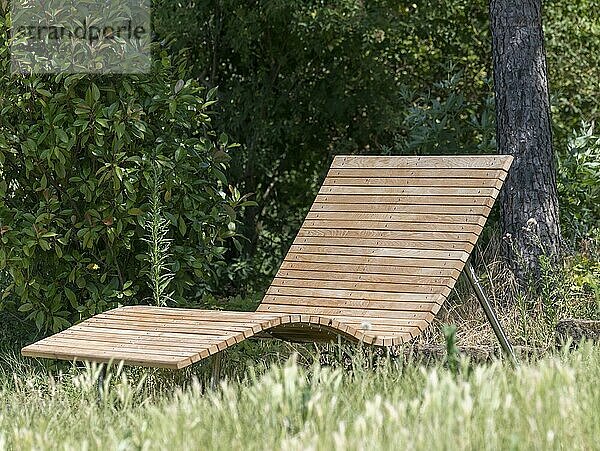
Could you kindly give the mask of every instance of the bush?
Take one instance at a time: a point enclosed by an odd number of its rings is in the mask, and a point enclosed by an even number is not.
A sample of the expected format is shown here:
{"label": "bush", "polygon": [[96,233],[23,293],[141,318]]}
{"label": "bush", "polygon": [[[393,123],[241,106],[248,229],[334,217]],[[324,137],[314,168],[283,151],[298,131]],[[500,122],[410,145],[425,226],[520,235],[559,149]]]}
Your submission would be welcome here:
{"label": "bush", "polygon": [[405,103],[411,106],[407,111],[394,138],[394,143],[390,148],[391,153],[405,155],[442,154],[451,155],[489,153],[496,153],[494,100],[491,85],[488,81],[489,90],[486,97],[481,98],[478,105],[467,100],[462,90],[463,76],[461,72],[448,74],[447,79],[433,84],[434,92],[404,92]]}
{"label": "bush", "polygon": [[559,197],[561,204],[561,212],[564,229],[572,240],[578,240],[591,237],[600,230],[598,222],[600,217],[600,137],[594,133],[594,125],[584,123],[579,130],[574,131],[568,140],[566,148],[561,153],[559,149],[558,182]]}
{"label": "bush", "polygon": [[156,48],[152,73],[138,76],[39,75],[9,76],[7,16],[0,26],[0,106],[0,268],[8,277],[3,288],[0,309],[23,312],[41,330],[57,331],[80,319],[121,303],[141,302],[151,295],[143,276],[149,271],[144,228],[157,166],[161,177],[160,193],[161,211],[168,222],[172,257],[168,268],[174,275],[170,288],[174,302],[180,304],[197,302],[213,285],[225,252],[224,239],[236,236],[236,215],[245,198],[229,184],[224,173],[232,146],[225,134],[217,135],[212,128],[210,110],[215,95],[187,77],[182,55],[171,58],[164,48]]}
{"label": "bush", "polygon": [[552,0],[544,3],[544,33],[550,83],[553,121],[553,131],[558,142],[565,143],[572,129],[584,118],[597,121],[600,117],[600,98],[598,94],[598,84],[600,61],[600,53],[598,49],[600,42],[600,25],[597,12],[599,4],[596,0],[580,0],[576,2],[561,0]]}
{"label": "bush", "polygon": [[[154,18],[156,34],[162,37],[174,36],[178,46],[191,48],[193,74],[212,86],[219,86],[219,123],[244,146],[232,162],[232,169],[247,192],[255,192],[260,208],[247,210],[243,219],[245,235],[249,237],[236,279],[260,290],[266,285],[278,267],[318,189],[333,154],[379,151],[410,134],[415,135],[406,116],[412,114],[414,105],[424,112],[415,93],[427,92],[432,100],[448,91],[437,83],[449,72],[463,72],[455,87],[467,106],[446,104],[453,115],[479,116],[490,91],[486,82],[491,64],[486,2],[436,0],[424,7],[411,2],[340,0],[327,1],[283,0],[260,2],[246,0],[186,1],[179,2],[156,2]],[[471,128],[458,136],[473,140],[478,133]]]}

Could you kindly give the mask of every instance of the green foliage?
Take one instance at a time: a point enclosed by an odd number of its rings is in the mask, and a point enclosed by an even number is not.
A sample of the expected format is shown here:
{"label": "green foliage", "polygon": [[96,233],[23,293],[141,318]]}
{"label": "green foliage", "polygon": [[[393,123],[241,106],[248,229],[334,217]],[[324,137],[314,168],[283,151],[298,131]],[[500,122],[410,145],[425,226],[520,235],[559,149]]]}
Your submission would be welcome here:
{"label": "green foliage", "polygon": [[[270,280],[312,200],[333,154],[368,152],[404,154],[445,153],[486,153],[495,151],[494,103],[491,81],[491,45],[487,1],[437,0],[424,6],[415,2],[380,0],[366,2],[358,0],[311,1],[285,0],[262,2],[231,0],[158,3],[155,12],[156,31],[161,37],[174,36],[179,46],[192,49],[192,72],[209,85],[219,87],[221,113],[217,119],[244,147],[232,161],[235,175],[247,192],[255,192],[259,207],[242,215],[244,234],[249,237],[242,258],[233,264],[237,281],[247,280],[259,288]],[[596,18],[597,1],[568,2],[560,0],[545,3],[545,27],[557,151],[561,156],[567,147],[567,135],[582,117],[592,120],[598,116],[597,97],[599,31]],[[575,217],[572,227],[588,228]]]}
{"label": "green foliage", "polygon": [[596,121],[600,120],[600,98],[598,94],[598,81],[600,77],[600,25],[597,12],[600,7],[599,0],[579,0],[574,2],[565,0],[549,0],[544,3],[544,31],[550,84],[554,130],[559,147],[563,146],[572,130],[577,127],[581,120]]}
{"label": "green foliage", "polygon": [[[598,255],[594,258],[582,255],[575,258],[570,269],[572,274],[571,281],[571,290],[580,293],[590,293],[595,301],[596,307],[595,316],[600,318],[600,258]],[[591,317],[591,315],[583,313],[579,317]]]}
{"label": "green foliage", "polygon": [[[423,6],[413,2],[342,0],[327,1],[279,0],[264,2],[245,0],[158,2],[155,8],[155,28],[160,37],[174,37],[179,47],[191,49],[193,73],[210,86],[219,86],[220,114],[216,120],[242,144],[243,150],[234,157],[233,174],[247,192],[255,192],[259,207],[243,214],[244,235],[249,237],[242,260],[235,264],[241,279],[266,282],[277,268],[317,190],[332,155],[343,153],[392,151],[410,153],[456,149],[482,151],[490,149],[489,85],[490,67],[486,2],[438,0]],[[481,133],[480,125],[471,124],[473,117],[479,123],[484,114],[489,115]],[[446,83],[449,72],[463,74]],[[431,143],[444,135],[443,140],[436,145]]]}
{"label": "green foliage", "polygon": [[493,153],[496,149],[494,110],[494,99],[491,91],[481,93],[487,96],[474,105],[466,99],[462,84],[464,77],[462,73],[453,73],[450,67],[451,72],[445,80],[434,83],[435,93],[430,91],[411,93],[403,90],[405,103],[412,106],[407,110],[399,129],[394,136],[394,145],[388,150],[397,154],[421,154],[448,155],[480,153]]}
{"label": "green foliage", "polygon": [[153,190],[153,167],[159,167],[162,178],[160,193],[164,216],[168,221],[172,241],[173,300],[178,303],[195,303],[212,286],[223,267],[224,240],[236,235],[237,214],[246,199],[230,185],[225,174],[232,145],[225,134],[217,135],[211,123],[211,109],[215,102],[215,90],[207,91],[188,76],[183,53],[171,58],[167,50],[156,45],[152,73],[145,75],[9,75],[7,12],[0,26],[0,241],[0,271],[8,273],[8,283],[3,286],[1,308],[21,312],[41,330],[58,330],[117,304],[138,302],[151,294],[142,276],[148,269],[143,229]]}
{"label": "green foliage", "polygon": [[[566,257],[559,263],[545,255],[541,257],[541,274],[536,287],[525,294],[517,292],[516,301],[503,311],[504,323],[508,322],[508,329],[516,343],[542,348],[554,347],[555,328],[558,321],[567,318],[574,318],[600,320],[600,235],[594,240],[587,241],[581,251]],[[507,285],[500,282],[496,287],[498,299],[504,299],[507,293]]]}
{"label": "green foliage", "polygon": [[457,327],[454,325],[443,325],[443,332],[445,340],[446,348],[446,364],[449,369],[453,374],[457,374],[459,370],[460,360],[460,354],[456,343],[457,341],[456,337]]}
{"label": "green foliage", "polygon": [[571,238],[579,240],[588,236],[592,236],[600,230],[600,136],[594,133],[594,125],[583,123],[580,129],[572,133],[568,140],[566,149],[559,149],[558,184],[559,195],[561,206],[561,219],[565,225],[565,229]]}

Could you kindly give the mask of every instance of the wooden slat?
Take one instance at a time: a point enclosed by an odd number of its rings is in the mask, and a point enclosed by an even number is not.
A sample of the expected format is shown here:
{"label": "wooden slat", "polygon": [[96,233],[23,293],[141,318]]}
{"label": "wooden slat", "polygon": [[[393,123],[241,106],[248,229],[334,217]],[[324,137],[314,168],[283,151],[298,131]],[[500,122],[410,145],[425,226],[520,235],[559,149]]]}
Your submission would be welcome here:
{"label": "wooden slat", "polygon": [[[149,334],[160,336],[179,335],[184,335],[191,340],[196,340],[199,335],[205,338],[213,336],[223,340],[243,334],[247,338],[265,329],[260,322],[250,323],[245,327],[234,330],[230,327],[223,326],[219,328],[219,323],[209,322],[198,324],[197,323],[191,324],[187,322],[184,317],[176,320],[174,324],[180,323],[181,329],[174,329],[165,327],[165,323],[153,324],[146,328]],[[123,322],[118,319],[105,317],[103,318],[95,318],[95,322],[87,323],[81,323],[80,326],[87,328],[113,328],[128,331],[131,327],[131,323],[126,318]],[[149,320],[144,320],[140,318],[139,320],[132,319],[133,323],[147,325]],[[137,333],[138,331],[129,330],[129,332]]]}
{"label": "wooden slat", "polygon": [[376,247],[344,246],[295,245],[291,245],[289,252],[291,253],[322,254],[338,256],[347,255],[389,257],[423,259],[445,259],[466,261],[468,254],[463,251],[433,250],[427,249],[382,248]]}
{"label": "wooden slat", "polygon": [[449,287],[437,285],[421,285],[413,283],[411,284],[395,284],[378,282],[346,281],[335,279],[324,280],[322,279],[305,279],[283,278],[277,277],[272,283],[271,288],[278,287],[310,288],[325,289],[332,289],[355,290],[379,292],[384,291],[391,291],[399,293],[429,294],[433,293],[440,294],[444,296],[448,295],[450,291]]}
{"label": "wooden slat", "polygon": [[318,194],[314,202],[321,203],[340,204],[344,203],[365,204],[379,204],[414,205],[459,205],[463,206],[484,205],[489,207],[493,206],[495,197],[466,196],[446,196],[422,194],[423,195],[372,195],[364,193],[360,194],[349,194]]}
{"label": "wooden slat", "polygon": [[397,213],[418,214],[422,213],[429,214],[456,215],[478,215],[487,216],[490,212],[490,207],[483,205],[428,205],[413,205],[389,203],[375,204],[364,203],[360,204],[348,203],[314,203],[309,211],[314,212],[319,212],[323,211],[336,212],[385,213]]}
{"label": "wooden slat", "polygon": [[380,177],[327,177],[322,186],[370,186],[385,187],[389,186],[404,187],[449,187],[464,188],[468,187],[487,188],[493,188],[500,189],[503,181],[496,178],[450,178],[446,177],[428,178],[408,177],[394,178],[388,177],[384,178]]}
{"label": "wooden slat", "polygon": [[[319,306],[319,307],[306,306],[301,310],[308,314],[329,316],[334,318],[338,316],[351,316],[357,318],[361,318],[367,322],[372,319],[379,319],[386,318],[391,320],[399,318],[410,319],[419,319],[432,320],[435,314],[429,311],[416,312],[405,310],[377,310],[349,309]],[[298,307],[293,305],[264,304],[261,311],[265,311],[281,313],[293,313],[298,311]]]}
{"label": "wooden slat", "polygon": [[300,246],[305,245],[330,246],[349,246],[358,247],[396,249],[416,249],[446,251],[460,251],[469,252],[474,248],[472,243],[460,241],[446,241],[404,240],[372,239],[367,239],[338,237],[315,237],[297,236],[292,245]]}
{"label": "wooden slat", "polygon": [[378,213],[370,212],[366,213],[350,212],[309,212],[306,217],[306,220],[340,220],[363,221],[402,222],[418,223],[425,222],[437,224],[477,224],[483,226],[487,218],[480,215],[461,215],[433,214],[421,213],[417,214],[403,213]]}
{"label": "wooden slat", "polygon": [[74,346],[66,341],[84,343],[83,349],[89,349],[90,347],[101,350],[114,347],[128,352],[131,350],[138,350],[153,354],[175,355],[188,358],[193,362],[199,359],[201,354],[210,354],[212,349],[222,350],[243,340],[243,335],[238,341],[233,337],[224,338],[220,340],[206,340],[193,346],[188,341],[176,342],[171,342],[166,346],[158,342],[147,340],[141,341],[131,336],[117,333],[110,334],[106,334],[88,331],[84,332],[75,332],[75,336],[66,334],[67,330],[63,332],[48,338],[43,342],[47,344],[53,345],[73,347]]}
{"label": "wooden slat", "polygon": [[305,311],[305,307],[323,307],[351,309],[355,312],[361,314],[366,310],[372,313],[379,311],[388,312],[400,311],[411,312],[428,312],[432,310],[431,302],[389,301],[376,300],[372,301],[361,299],[333,298],[313,297],[281,296],[282,295],[272,296],[267,295],[262,302],[269,305],[278,305],[295,306],[298,311]]}
{"label": "wooden slat", "polygon": [[175,349],[190,354],[195,354],[200,352],[214,343],[200,343],[182,339],[177,340],[169,339],[161,339],[151,336],[143,338],[139,336],[128,336],[117,333],[93,332],[88,332],[65,330],[60,334],[62,338],[66,338],[83,342],[88,340],[102,342],[123,344],[133,346],[139,349],[153,349],[171,350]]}
{"label": "wooden slat", "polygon": [[[86,323],[86,327],[117,328],[124,330],[139,332],[146,331],[154,333],[178,333],[185,334],[187,333],[195,335],[205,332],[205,330],[196,326],[185,324],[178,324],[177,322],[169,324],[161,323],[153,323],[149,321],[129,320],[131,321],[121,321],[115,324],[115,320],[98,318],[91,318],[94,320],[89,323]],[[221,336],[213,334],[207,332],[205,341],[211,340],[216,343],[221,341],[225,341],[230,337],[243,332],[230,332],[230,335]]]}
{"label": "wooden slat", "polygon": [[267,295],[280,295],[304,297],[317,297],[347,299],[377,300],[386,301],[411,302],[422,302],[426,301],[435,302],[439,302],[441,297],[439,294],[393,292],[356,290],[334,289],[307,288],[285,287],[281,287],[271,286],[267,291]]}
{"label": "wooden slat", "polygon": [[336,156],[333,161],[331,169],[344,168],[416,168],[423,169],[427,168],[436,169],[472,169],[476,168],[485,169],[502,169],[507,171],[512,161],[512,156],[506,156],[471,155],[467,156],[439,156],[405,157],[398,156],[392,157],[368,156]]}
{"label": "wooden slat", "polygon": [[350,229],[312,228],[302,228],[297,235],[299,237],[325,237],[348,238],[383,239],[396,240],[423,241],[444,241],[453,243],[456,242],[467,242],[473,244],[477,238],[477,234],[473,232],[462,232],[432,231],[405,231]]}
{"label": "wooden slat", "polygon": [[140,306],[134,306],[132,307],[115,309],[97,316],[107,315],[119,317],[136,316],[147,316],[159,321],[173,318],[191,322],[199,327],[203,327],[212,325],[215,329],[222,330],[232,330],[236,331],[243,330],[248,327],[255,327],[262,324],[266,327],[272,327],[281,323],[282,318],[276,315],[264,314],[258,314],[255,312],[237,312],[217,310],[186,309],[178,308]]}
{"label": "wooden slat", "polygon": [[[232,335],[243,332],[243,330],[235,331],[221,331],[221,334],[211,334],[207,331],[219,332],[217,324],[200,324],[190,320],[180,319],[158,320],[154,318],[134,317],[123,317],[119,318],[113,317],[92,317],[84,323],[88,326],[95,325],[109,326],[118,324],[119,328],[130,330],[152,330],[158,332],[168,332],[191,333],[196,334],[206,331],[206,339],[212,336],[214,341],[219,341],[227,334]],[[268,327],[272,327],[281,323],[274,322]]]}
{"label": "wooden slat", "polygon": [[[252,330],[253,325],[249,324],[248,326],[235,329],[228,327],[219,328],[219,323],[200,323],[188,321],[182,318],[174,319],[167,324],[163,321],[157,322],[151,318],[135,317],[119,319],[112,317],[105,317],[101,318],[97,317],[94,319],[99,322],[85,323],[80,323],[88,327],[96,327],[100,322],[113,325],[125,331],[132,320],[135,324],[146,324],[151,323],[158,328],[163,325],[168,324],[180,324],[183,326],[191,326],[181,330],[181,335],[185,335],[187,340],[194,340],[197,334],[206,338],[215,337],[217,341],[226,337],[232,336]],[[157,331],[154,335],[162,333]]]}
{"label": "wooden slat", "polygon": [[96,351],[74,350],[67,348],[58,348],[54,346],[49,346],[39,343],[23,348],[21,352],[23,356],[64,360],[72,361],[74,360],[99,362],[104,363],[125,361],[128,365],[177,369],[183,368],[189,360],[177,358],[168,358],[164,356],[155,356],[150,354],[142,355],[132,355],[128,353],[120,352],[111,352],[99,353]]}
{"label": "wooden slat", "polygon": [[150,354],[157,356],[161,356],[185,358],[190,358],[194,352],[184,352],[175,347],[167,349],[156,347],[151,344],[140,344],[134,345],[127,343],[99,340],[89,335],[84,341],[76,338],[70,338],[67,336],[53,336],[45,339],[45,344],[49,346],[54,345],[58,346],[62,348],[79,349],[86,351],[120,351],[129,353],[134,355],[139,354],[143,355]]}
{"label": "wooden slat", "polygon": [[400,267],[405,266],[410,266],[422,268],[451,268],[461,270],[465,263],[459,260],[437,259],[422,259],[394,257],[361,256],[353,255],[335,255],[296,253],[290,253],[286,257],[286,261],[293,262],[331,263],[367,265]]}
{"label": "wooden slat", "polygon": [[502,169],[488,169],[474,168],[470,169],[458,168],[444,168],[440,169],[424,168],[382,168],[378,167],[374,168],[361,168],[331,168],[327,174],[327,178],[334,177],[364,177],[387,178],[409,178],[413,177],[417,179],[428,178],[433,178],[468,179],[472,178],[481,179],[505,179],[507,172]]}
{"label": "wooden slat", "polygon": [[[102,315],[98,315],[82,323],[86,325],[96,321],[109,322],[112,324],[120,324],[124,327],[130,327],[134,325],[142,323],[155,329],[167,329],[174,325],[181,325],[180,333],[199,333],[203,330],[221,331],[224,335],[229,329],[234,329],[231,334],[242,332],[251,331],[257,332],[266,328],[274,327],[286,322],[290,322],[290,317],[283,317],[280,315],[269,315],[272,319],[265,320],[264,315],[253,312],[245,313],[248,317],[247,322],[239,322],[231,323],[226,320],[216,316],[212,319],[204,318],[190,318],[183,316],[177,316],[176,311],[166,309],[158,315],[145,312],[136,312],[132,315],[127,312],[123,312],[118,309],[108,312]],[[216,312],[225,315],[230,312]],[[252,315],[256,315],[256,320],[252,320]]]}
{"label": "wooden slat", "polygon": [[259,317],[253,318],[251,314],[244,317],[233,320],[227,317],[226,312],[218,311],[212,311],[213,315],[203,314],[179,313],[171,311],[158,312],[150,311],[124,311],[116,309],[96,316],[98,318],[108,318],[113,320],[137,318],[152,320],[161,323],[169,323],[182,320],[185,323],[200,326],[214,325],[215,329],[223,331],[241,331],[252,325],[262,322],[277,322],[276,318],[261,321]]}
{"label": "wooden slat", "polygon": [[362,230],[366,228],[373,230],[413,231],[419,232],[430,231],[459,232],[475,233],[478,234],[482,231],[482,226],[477,224],[452,224],[450,223],[444,224],[425,222],[400,222],[368,221],[368,225],[359,221],[349,220],[320,220],[305,220],[302,228],[318,228],[353,229]]}
{"label": "wooden slat", "polygon": [[331,318],[353,327],[362,328],[363,324],[368,323],[370,327],[388,326],[392,327],[398,324],[402,325],[420,327],[429,327],[429,318],[433,319],[432,315],[423,315],[423,318],[416,318],[412,317],[406,318],[388,318],[384,317],[378,318],[362,318],[355,316],[350,316],[337,314],[332,316],[328,315],[323,315],[322,318]]}
{"label": "wooden slat", "polygon": [[280,269],[273,281],[273,285],[278,286],[286,280],[303,280],[314,281],[325,280],[336,284],[338,281],[367,282],[375,283],[379,288],[384,284],[389,284],[399,290],[406,290],[410,287],[416,287],[420,290],[424,290],[428,286],[433,286],[446,287],[449,283],[455,281],[450,277],[421,276],[409,275],[411,276],[402,275],[380,274],[369,272],[354,272],[351,270],[340,272],[301,270],[290,270]]}
{"label": "wooden slat", "polygon": [[[149,339],[158,341],[173,342],[202,343],[212,343],[211,336],[216,335],[213,331],[199,328],[193,333],[179,332],[165,332],[143,331],[128,330],[124,324],[112,321],[105,326],[98,323],[88,323],[86,322],[73,326],[62,333],[68,332],[97,334],[113,334],[143,340]],[[220,331],[220,337],[228,337],[228,332]],[[232,334],[239,334],[248,331],[243,331],[230,332],[231,336],[236,336]]]}
{"label": "wooden slat", "polygon": [[292,270],[309,271],[319,273],[323,271],[340,272],[367,273],[393,275],[405,275],[419,277],[426,276],[458,278],[460,271],[456,268],[409,266],[404,264],[400,265],[353,264],[345,262],[303,262],[299,261],[285,260],[281,265],[280,270]]}
{"label": "wooden slat", "polygon": [[276,315],[266,314],[258,314],[254,312],[195,309],[164,307],[148,306],[137,305],[139,306],[130,306],[112,310],[109,313],[137,312],[144,313],[151,312],[161,316],[166,313],[182,316],[190,316],[201,320],[206,319],[213,319],[233,323],[238,321],[242,322],[253,321],[266,321],[280,318]]}
{"label": "wooden slat", "polygon": [[318,193],[322,195],[368,195],[379,196],[383,195],[422,196],[461,197],[496,197],[498,193],[498,189],[494,188],[488,188],[468,187],[464,188],[448,187],[418,187],[408,186],[404,187],[390,186],[385,187],[375,186],[322,186]]}
{"label": "wooden slat", "polygon": [[175,356],[169,356],[147,352],[129,352],[117,349],[104,351],[93,349],[72,348],[65,346],[56,346],[39,343],[33,346],[22,349],[22,355],[35,357],[46,355],[50,358],[56,358],[68,360],[86,360],[107,362],[112,360],[116,362],[121,360],[126,361],[130,364],[135,364],[162,367],[179,368],[182,363],[190,362],[187,358]]}
{"label": "wooden slat", "polygon": [[[141,330],[150,331],[152,336],[163,336],[163,334],[180,334],[187,337],[184,339],[194,342],[199,341],[198,334],[203,335],[201,341],[205,343],[216,343],[222,341],[226,341],[233,337],[242,335],[250,329],[250,332],[254,332],[249,328],[238,331],[219,331],[213,326],[206,325],[204,326],[193,325],[180,320],[167,324],[154,322],[149,319],[133,319],[118,321],[108,318],[94,318],[94,321],[85,324],[85,330],[111,328],[117,330],[132,332],[132,335],[140,335]],[[172,326],[181,326],[180,330]],[[252,335],[251,333],[246,335]]]}
{"label": "wooden slat", "polygon": [[222,330],[241,330],[251,324],[256,324],[259,320],[258,318],[254,319],[250,316],[243,318],[233,320],[219,317],[219,313],[225,313],[217,311],[213,316],[203,315],[179,315],[174,312],[164,311],[166,312],[123,311],[116,309],[96,316],[96,318],[105,318],[115,320],[137,318],[143,319],[146,318],[161,323],[169,323],[180,320],[184,320],[190,324],[199,325],[203,325],[213,323],[218,323],[218,327]]}

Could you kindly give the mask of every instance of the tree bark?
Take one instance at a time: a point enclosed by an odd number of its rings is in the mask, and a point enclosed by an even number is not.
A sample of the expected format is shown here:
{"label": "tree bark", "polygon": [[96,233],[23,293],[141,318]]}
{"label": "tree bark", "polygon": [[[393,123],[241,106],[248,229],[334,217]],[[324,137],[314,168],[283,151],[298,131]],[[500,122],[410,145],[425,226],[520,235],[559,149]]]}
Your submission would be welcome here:
{"label": "tree bark", "polygon": [[552,140],[547,70],[543,40],[541,0],[490,0],[490,17],[493,51],[494,85],[496,105],[496,132],[499,154],[512,154],[515,159],[500,196],[501,210],[501,219],[505,236],[503,252],[518,280],[522,286],[538,278],[540,273],[540,258],[543,254],[554,260],[560,253],[561,245],[555,162]]}

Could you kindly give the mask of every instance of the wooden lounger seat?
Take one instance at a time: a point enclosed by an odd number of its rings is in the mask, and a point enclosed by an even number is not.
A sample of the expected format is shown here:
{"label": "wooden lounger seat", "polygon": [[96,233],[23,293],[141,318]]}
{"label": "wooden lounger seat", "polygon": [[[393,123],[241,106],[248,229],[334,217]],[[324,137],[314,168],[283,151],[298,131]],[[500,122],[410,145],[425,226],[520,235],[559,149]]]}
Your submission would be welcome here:
{"label": "wooden lounger seat", "polygon": [[359,156],[338,156],[334,160],[325,180],[298,234],[257,311],[244,312],[128,306],[102,313],[22,349],[24,356],[104,362],[123,361],[127,364],[156,367],[183,368],[251,337],[266,336],[301,342],[336,340],[339,334],[348,340],[381,346],[398,345],[415,338],[429,326],[458,279],[480,234],[512,162],[511,156],[386,157]]}

